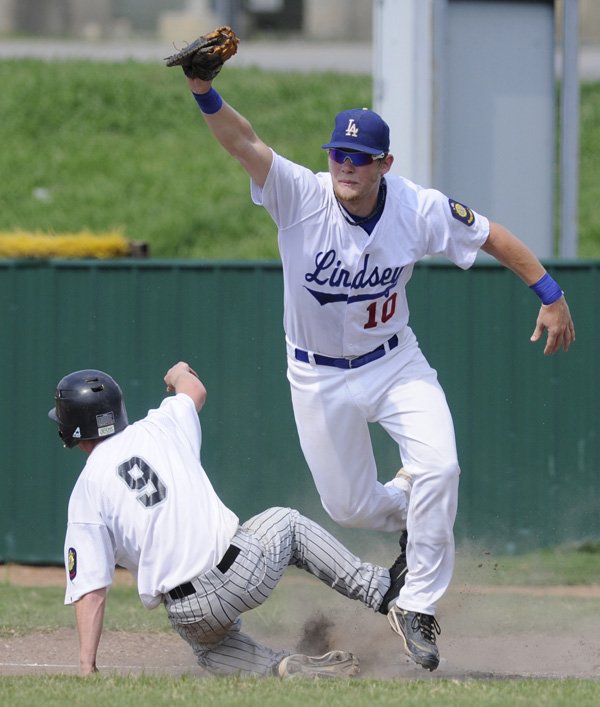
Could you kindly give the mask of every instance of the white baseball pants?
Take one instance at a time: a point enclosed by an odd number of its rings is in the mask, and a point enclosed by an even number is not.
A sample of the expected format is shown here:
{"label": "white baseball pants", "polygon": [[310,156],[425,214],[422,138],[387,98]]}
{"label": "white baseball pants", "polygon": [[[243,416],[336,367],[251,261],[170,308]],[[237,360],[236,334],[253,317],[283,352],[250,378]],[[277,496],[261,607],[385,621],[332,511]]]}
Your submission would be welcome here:
{"label": "white baseball pants", "polygon": [[[288,355],[288,372],[295,418],[302,449],[324,508],[333,520],[343,526],[393,532],[408,529],[407,562],[409,571],[397,605],[405,609],[434,615],[436,605],[450,583],[454,567],[454,542],[453,529],[457,508],[459,469],[453,423],[447,402],[436,375],[414,341],[388,353],[383,357],[356,369],[342,369],[298,361]],[[411,474],[413,482],[408,509],[405,493],[398,488],[386,487],[379,480],[368,424],[379,423],[398,445],[401,465]],[[395,475],[395,469],[388,471],[386,481]]]}

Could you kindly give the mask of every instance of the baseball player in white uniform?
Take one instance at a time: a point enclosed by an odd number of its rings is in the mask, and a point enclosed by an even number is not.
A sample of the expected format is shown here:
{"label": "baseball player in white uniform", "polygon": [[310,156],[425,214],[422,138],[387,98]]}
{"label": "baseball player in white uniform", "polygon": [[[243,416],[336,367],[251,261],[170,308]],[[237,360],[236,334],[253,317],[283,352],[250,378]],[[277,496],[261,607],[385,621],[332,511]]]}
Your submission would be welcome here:
{"label": "baseball player in white uniform", "polygon": [[[252,200],[267,210],[277,226],[284,277],[284,322],[293,408],[301,445],[325,509],[339,525],[400,533],[401,552],[391,571],[393,583],[381,609],[404,640],[407,653],[424,668],[434,670],[438,665],[436,605],[448,587],[454,568],[453,526],[457,508],[459,469],[452,418],[436,374],[424,357],[409,324],[406,290],[415,263],[426,256],[444,256],[465,270],[472,265],[480,248],[514,271],[543,301],[531,341],[537,341],[547,329],[546,354],[568,349],[576,334],[563,292],[535,256],[514,234],[454,199],[390,173],[389,128],[381,117],[368,109],[347,109],[336,116],[331,140],[322,146],[329,154],[329,172],[317,174],[278,155],[258,137],[248,121],[223,100],[210,81],[186,79],[212,134],[250,175]],[[397,443],[402,467],[395,477],[380,483],[367,424],[378,422]]]}
{"label": "baseball player in white uniform", "polygon": [[117,564],[129,570],[135,576],[141,601],[149,610],[164,603],[173,629],[190,644],[200,665],[214,675],[318,677],[350,676],[358,673],[358,660],[353,654],[337,650],[315,657],[275,650],[259,644],[241,630],[240,614],[265,602],[290,564],[308,571],[343,595],[358,600],[377,612],[390,586],[389,570],[361,561],[318,525],[291,508],[270,508],[242,524],[217,496],[200,462],[201,430],[198,413],[207,398],[204,386],[187,363],[178,362],[163,377],[170,395],[142,420],[129,424],[120,386],[106,372],[90,369],[76,371],[59,380],[49,417],[56,422],[65,447],[78,447],[90,456],[75,485],[69,501],[65,551],[67,582],[65,604],[74,604],[80,643],[80,675],[97,672],[97,652],[101,636],[107,593]]}

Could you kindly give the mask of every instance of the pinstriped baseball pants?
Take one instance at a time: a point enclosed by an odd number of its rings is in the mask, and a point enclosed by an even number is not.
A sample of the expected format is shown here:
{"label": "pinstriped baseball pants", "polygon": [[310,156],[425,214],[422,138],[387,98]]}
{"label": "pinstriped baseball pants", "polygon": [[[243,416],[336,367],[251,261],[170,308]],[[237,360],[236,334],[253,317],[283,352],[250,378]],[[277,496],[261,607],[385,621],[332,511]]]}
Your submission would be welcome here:
{"label": "pinstriped baseball pants", "polygon": [[294,565],[309,572],[341,594],[361,602],[376,611],[390,585],[388,569],[361,561],[323,528],[293,509],[275,507],[256,515],[241,526],[231,541],[241,552],[227,571],[223,574],[216,568],[192,580],[196,593],[175,601],[166,594],[164,601],[172,627],[192,648],[200,665],[212,674],[221,675],[262,676],[273,675],[278,664],[290,651],[275,651],[258,643],[242,631],[240,614],[262,604],[269,596],[281,578],[287,566]]}

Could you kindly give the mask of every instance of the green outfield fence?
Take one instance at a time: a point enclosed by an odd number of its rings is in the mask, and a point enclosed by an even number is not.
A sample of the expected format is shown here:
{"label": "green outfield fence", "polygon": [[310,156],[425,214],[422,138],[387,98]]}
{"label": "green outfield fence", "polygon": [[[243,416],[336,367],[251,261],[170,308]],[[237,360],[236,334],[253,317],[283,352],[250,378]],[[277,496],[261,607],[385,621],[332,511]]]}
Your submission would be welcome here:
{"label": "green outfield fence", "polygon": [[[185,359],[199,372],[209,391],[203,414],[203,462],[224,500],[243,520],[269,505],[293,505],[333,529],[321,508],[298,446],[285,372],[285,350],[282,327],[282,275],[280,263],[271,262],[87,261],[0,261],[1,462],[0,562],[61,563],[68,494],[86,457],[78,450],[62,450],[53,424],[47,418],[56,382],[69,371],[91,367],[108,371],[122,384],[132,420],[159,403],[165,393],[162,377],[171,363]],[[409,289],[412,325],[447,394],[455,419],[462,470],[457,542],[485,542],[501,551],[515,552],[600,536],[600,480],[598,338],[600,319],[600,261],[550,262],[545,264],[566,291],[577,327],[577,342],[569,353],[544,358],[541,345],[529,343],[538,308],[537,299],[513,274],[489,261],[464,272],[444,262],[428,261],[417,265]],[[389,479],[398,468],[397,450],[381,431],[373,429],[382,481]]]}

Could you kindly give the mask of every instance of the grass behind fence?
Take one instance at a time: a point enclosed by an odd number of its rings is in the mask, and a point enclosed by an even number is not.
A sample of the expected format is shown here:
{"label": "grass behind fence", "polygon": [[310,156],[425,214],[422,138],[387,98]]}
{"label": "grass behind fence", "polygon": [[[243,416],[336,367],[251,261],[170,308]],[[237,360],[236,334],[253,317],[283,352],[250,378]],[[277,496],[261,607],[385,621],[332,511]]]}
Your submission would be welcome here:
{"label": "grass behind fence", "polygon": [[600,83],[583,84],[581,91],[580,150],[579,187],[580,192],[579,201],[579,256],[586,258],[600,258],[600,211],[598,207],[600,203]]}
{"label": "grass behind fence", "polygon": [[[180,71],[166,68],[160,64],[71,62],[0,61],[0,82],[3,87],[3,119],[0,123],[0,141],[6,148],[0,151],[0,172],[7,175],[0,189],[0,231],[15,228],[60,232],[88,228],[95,231],[122,229],[128,239],[149,241],[153,257],[269,259],[277,258],[275,229],[266,212],[250,203],[248,178],[239,165],[210,137]],[[231,69],[219,76],[219,91],[250,116],[257,131],[276,149],[316,170],[326,168],[326,158],[319,146],[329,138],[334,113],[343,107],[369,105],[371,89],[370,78],[327,74],[290,76],[251,69]]]}
{"label": "grass behind fence", "polygon": [[[264,210],[251,204],[247,174],[209,135],[179,69],[166,69],[161,63],[56,61],[18,60],[0,60],[0,82],[2,86],[2,118],[0,122],[0,231],[16,229],[74,233],[86,228],[99,233],[121,228],[129,240],[149,242],[152,257],[222,259],[278,259],[274,224]],[[285,73],[227,66],[217,80],[220,93],[249,118],[260,136],[278,152],[315,170],[326,169],[326,158],[319,146],[329,138],[334,114],[343,108],[372,105],[372,80],[367,75]],[[581,119],[580,209],[580,254],[585,257],[600,257],[600,83],[583,85]]]}

